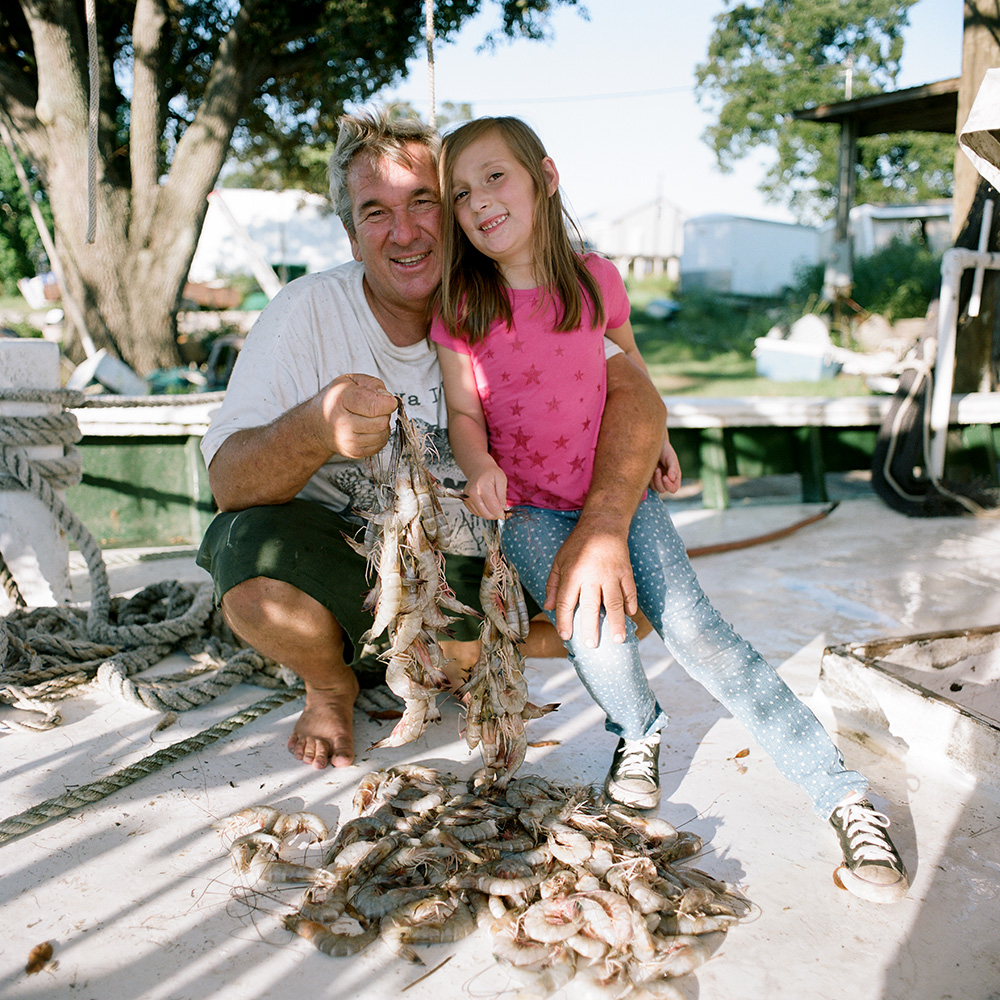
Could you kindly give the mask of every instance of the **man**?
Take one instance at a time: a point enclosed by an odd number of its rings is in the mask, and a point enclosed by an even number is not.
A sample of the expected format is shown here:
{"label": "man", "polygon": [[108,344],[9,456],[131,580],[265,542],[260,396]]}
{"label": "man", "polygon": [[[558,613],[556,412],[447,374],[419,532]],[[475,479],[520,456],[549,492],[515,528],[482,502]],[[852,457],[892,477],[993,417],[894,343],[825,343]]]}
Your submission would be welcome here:
{"label": "man", "polygon": [[[211,572],[226,620],[243,640],[294,671],[304,682],[307,701],[288,743],[292,755],[315,768],[353,763],[352,715],[359,684],[351,665],[360,656],[359,639],[372,620],[360,608],[365,590],[364,562],[341,537],[358,528],[352,508],[364,509],[371,487],[366,465],[386,444],[398,394],[408,413],[431,434],[441,460],[432,469],[445,483],[459,475],[450,465],[437,356],[427,339],[430,300],[440,278],[437,133],[415,121],[389,121],[384,114],[345,116],[330,169],[333,200],[348,233],[355,262],[292,282],[269,305],[248,338],[233,373],[225,401],[201,445],[220,514],[207,531],[198,562]],[[555,610],[559,637],[568,637],[579,604],[586,641],[596,646],[599,613],[603,605],[612,636],[624,640],[626,614],[637,610],[626,539],[631,517],[658,464],[664,439],[665,409],[650,381],[622,354],[608,359],[608,394],[591,491],[578,526],[558,554],[547,589],[546,609]],[[458,509],[447,558],[449,580],[461,601],[474,600],[481,571],[473,525]],[[445,651],[461,667],[475,660],[475,623],[459,621]],[[534,624],[525,655],[562,655],[561,647],[540,623]]]}

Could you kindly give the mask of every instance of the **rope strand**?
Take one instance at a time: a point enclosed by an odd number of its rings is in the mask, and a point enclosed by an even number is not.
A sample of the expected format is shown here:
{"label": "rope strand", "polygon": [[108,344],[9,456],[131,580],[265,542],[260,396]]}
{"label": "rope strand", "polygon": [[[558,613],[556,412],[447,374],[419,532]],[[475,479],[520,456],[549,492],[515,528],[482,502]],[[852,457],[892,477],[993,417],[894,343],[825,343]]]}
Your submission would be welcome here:
{"label": "rope strand", "polygon": [[154,772],[214,742],[264,714],[302,694],[302,688],[286,688],[259,701],[214,725],[198,734],[156,751],[135,763],[118,770],[109,776],[79,787],[47,800],[0,822],[0,843],[6,842],[40,826],[78,811],[84,806],[100,800]]}

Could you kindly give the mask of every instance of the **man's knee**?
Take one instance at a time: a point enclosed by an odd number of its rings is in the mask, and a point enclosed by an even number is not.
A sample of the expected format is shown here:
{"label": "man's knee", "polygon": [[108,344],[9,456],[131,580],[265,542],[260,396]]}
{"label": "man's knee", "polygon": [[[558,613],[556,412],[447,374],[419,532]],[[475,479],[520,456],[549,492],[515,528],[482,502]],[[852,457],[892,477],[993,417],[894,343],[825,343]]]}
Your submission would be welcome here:
{"label": "man's knee", "polygon": [[267,607],[287,602],[291,597],[290,593],[282,601],[282,590],[293,592],[297,589],[288,584],[265,577],[255,577],[237,584],[224,593],[220,603],[224,615],[232,626],[233,621],[251,622],[264,617]]}
{"label": "man's knee", "polygon": [[240,629],[273,627],[328,631],[340,629],[333,615],[323,604],[290,583],[267,577],[255,577],[234,586],[223,595],[221,606],[224,616],[234,630],[239,634]]}

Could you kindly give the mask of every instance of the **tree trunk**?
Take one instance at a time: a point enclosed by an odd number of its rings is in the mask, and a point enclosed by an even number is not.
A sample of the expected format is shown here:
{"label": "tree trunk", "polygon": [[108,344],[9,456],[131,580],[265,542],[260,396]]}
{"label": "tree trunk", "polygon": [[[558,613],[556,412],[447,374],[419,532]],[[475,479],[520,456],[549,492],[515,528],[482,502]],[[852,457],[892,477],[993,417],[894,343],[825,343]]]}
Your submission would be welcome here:
{"label": "tree trunk", "polygon": [[[996,0],[965,0],[962,68],[956,132],[955,183],[953,202],[953,231],[956,246],[978,249],[983,211],[987,199],[994,200],[994,215],[987,250],[997,250],[1000,233],[1000,194],[981,178],[970,160],[957,146],[957,135],[964,126],[987,70],[1000,64],[1000,14]],[[967,317],[966,310],[972,286],[972,271],[963,276],[959,297],[960,312],[956,340],[954,392],[967,392],[991,389],[995,381],[992,362],[994,333],[1000,287],[1000,272],[987,270],[984,275],[981,310],[978,317]]]}
{"label": "tree trunk", "polygon": [[[104,134],[93,191],[88,182],[88,131],[87,51],[75,3],[38,6],[23,4],[32,34],[38,65],[38,100],[22,95],[11,117],[17,143],[37,166],[52,207],[58,253],[68,294],[80,305],[93,343],[118,355],[140,374],[180,363],[175,338],[177,310],[207,208],[207,200],[220,171],[236,121],[254,85],[251,56],[238,40],[243,23],[241,14],[215,56],[209,87],[196,115],[178,142],[167,179],[161,184],[156,175],[160,136],[156,73],[140,69],[135,73],[128,171],[113,164],[112,139]],[[147,67],[155,64],[163,22],[161,0],[139,0],[133,27],[137,58]],[[95,199],[97,225],[94,243],[86,243],[89,198]]]}

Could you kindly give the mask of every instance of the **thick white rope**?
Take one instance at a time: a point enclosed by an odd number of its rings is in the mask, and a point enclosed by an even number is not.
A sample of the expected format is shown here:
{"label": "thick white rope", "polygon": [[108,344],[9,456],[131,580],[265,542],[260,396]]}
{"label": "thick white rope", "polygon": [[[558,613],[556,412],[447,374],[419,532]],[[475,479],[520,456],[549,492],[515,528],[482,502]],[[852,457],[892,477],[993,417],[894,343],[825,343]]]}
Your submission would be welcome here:
{"label": "thick white rope", "polygon": [[[42,721],[25,723],[17,728],[43,729],[59,723],[58,713],[42,706],[39,697],[63,697],[66,689],[94,677],[104,689],[118,699],[159,712],[182,711],[207,703],[241,681],[274,687],[299,681],[252,649],[240,646],[215,613],[211,583],[195,586],[172,581],[154,585],[127,601],[112,598],[102,553],[95,539],[55,491],[80,481],[80,460],[74,443],[81,437],[74,414],[64,413],[59,417],[0,419],[0,489],[22,489],[31,493],[48,509],[85,558],[90,576],[92,596],[88,613],[65,607],[16,611],[0,622],[0,701],[46,716]],[[181,679],[135,680],[131,677],[179,647],[208,665]],[[83,394],[66,390],[0,390],[0,400],[60,402],[73,406],[83,402]],[[65,457],[40,463],[28,455],[28,446],[62,443]]]}

